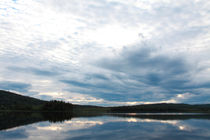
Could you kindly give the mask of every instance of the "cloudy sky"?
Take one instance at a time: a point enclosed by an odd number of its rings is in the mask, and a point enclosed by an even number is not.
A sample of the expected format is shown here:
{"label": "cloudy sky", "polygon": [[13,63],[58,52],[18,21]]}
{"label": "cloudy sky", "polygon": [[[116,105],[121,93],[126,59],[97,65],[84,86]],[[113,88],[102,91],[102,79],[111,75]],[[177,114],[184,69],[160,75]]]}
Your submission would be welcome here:
{"label": "cloudy sky", "polygon": [[173,103],[209,103],[210,95],[210,0],[204,0],[103,0],[0,0],[0,89],[8,90],[25,95],[47,100],[57,99],[80,104],[105,105],[128,105],[160,102]]}

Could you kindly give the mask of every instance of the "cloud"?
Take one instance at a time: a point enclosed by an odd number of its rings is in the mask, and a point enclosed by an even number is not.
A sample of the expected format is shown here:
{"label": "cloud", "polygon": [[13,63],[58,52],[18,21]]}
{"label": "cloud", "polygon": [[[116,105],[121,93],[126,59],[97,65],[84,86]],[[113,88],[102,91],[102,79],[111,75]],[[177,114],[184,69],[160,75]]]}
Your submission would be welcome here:
{"label": "cloud", "polygon": [[[151,43],[145,42],[131,46],[124,47],[121,52],[116,55],[112,57],[101,57],[97,60],[91,63],[94,67],[99,68],[106,72],[101,72],[100,74],[92,73],[85,74],[87,77],[83,75],[84,77],[80,79],[70,80],[66,79],[60,81],[70,86],[68,91],[81,93],[104,99],[104,102],[111,103],[117,102],[122,102],[126,104],[154,103],[161,102],[186,102],[192,98],[196,98],[196,96],[201,96],[203,89],[209,89],[209,81],[204,81],[200,78],[197,79],[197,83],[192,82],[195,74],[202,72],[203,70],[197,67],[197,63],[192,62],[187,59],[188,57],[182,54],[176,53],[169,55],[161,52],[163,51]],[[186,93],[189,92],[195,95],[190,98],[181,99],[175,97],[182,93]],[[99,77],[95,75],[100,75],[100,79]],[[101,76],[105,77],[107,78],[101,78]]]}
{"label": "cloud", "polygon": [[6,90],[12,90],[22,92],[26,92],[31,88],[31,84],[19,82],[11,81],[0,81],[0,88]]}
{"label": "cloud", "polygon": [[[61,99],[69,100],[71,96],[76,101],[87,102],[96,100],[101,102],[102,104],[141,103],[170,101],[197,102],[204,103],[209,95],[210,51],[209,44],[210,26],[209,10],[210,2],[207,0],[199,1],[195,0],[189,1],[176,1],[158,0],[154,1],[116,0],[91,0],[87,1],[83,0],[74,1],[64,0],[44,0],[40,1],[30,0],[19,0],[15,1],[9,0],[1,0],[0,5],[0,47],[0,81],[17,81],[21,83],[27,83],[31,85],[30,89],[25,94],[44,99],[59,98],[53,93],[62,93]],[[180,100],[177,96],[186,93],[190,93],[196,96]],[[76,93],[88,97],[81,100],[73,97],[78,95],[72,93]],[[5,89],[12,90],[21,89],[4,85]],[[50,93],[53,95],[40,96],[44,93]]]}
{"label": "cloud", "polygon": [[39,76],[55,76],[59,74],[59,72],[55,70],[44,70],[36,68],[31,67],[27,67],[25,68],[19,67],[9,66],[8,69],[9,70],[17,72],[27,73],[31,73]]}

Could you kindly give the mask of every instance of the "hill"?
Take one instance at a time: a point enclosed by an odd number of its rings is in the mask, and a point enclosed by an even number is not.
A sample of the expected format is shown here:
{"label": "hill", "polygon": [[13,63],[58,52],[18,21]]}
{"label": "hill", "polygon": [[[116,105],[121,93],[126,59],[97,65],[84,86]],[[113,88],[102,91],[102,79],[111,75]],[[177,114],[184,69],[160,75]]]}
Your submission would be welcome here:
{"label": "hill", "polygon": [[0,110],[13,109],[19,109],[17,110],[37,108],[46,103],[46,101],[40,100],[35,98],[24,96],[17,94],[7,91],[0,90]]}
{"label": "hill", "polygon": [[96,106],[84,105],[74,105],[70,103],[66,103],[62,101],[45,101],[34,98],[29,97],[20,95],[7,91],[0,90],[0,110],[10,110],[10,111],[14,110],[35,111],[44,111],[53,112],[57,111],[61,112],[63,111],[67,112],[71,112],[76,115],[88,115],[92,114],[117,113],[167,113],[210,113],[210,104],[191,105],[187,104],[170,104],[166,103],[154,104],[141,105],[129,106],[105,107]]}
{"label": "hill", "polygon": [[45,101],[38,99],[26,96],[24,96],[7,91],[0,90],[0,110],[12,111],[72,111],[72,104],[70,103],[66,103],[62,101]]}

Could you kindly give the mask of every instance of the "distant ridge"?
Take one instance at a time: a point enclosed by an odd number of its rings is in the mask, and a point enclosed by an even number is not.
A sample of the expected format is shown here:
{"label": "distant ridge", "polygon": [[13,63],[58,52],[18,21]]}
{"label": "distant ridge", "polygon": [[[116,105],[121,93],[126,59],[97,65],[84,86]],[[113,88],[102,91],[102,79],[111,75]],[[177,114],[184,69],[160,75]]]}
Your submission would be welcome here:
{"label": "distant ridge", "polygon": [[171,113],[175,112],[180,113],[210,113],[210,104],[197,104],[193,105],[180,103],[179,104],[171,103],[159,103],[155,104],[149,104],[141,105],[127,106],[123,106],[113,107],[111,108],[111,112],[128,113],[162,113],[160,112],[167,113]]}

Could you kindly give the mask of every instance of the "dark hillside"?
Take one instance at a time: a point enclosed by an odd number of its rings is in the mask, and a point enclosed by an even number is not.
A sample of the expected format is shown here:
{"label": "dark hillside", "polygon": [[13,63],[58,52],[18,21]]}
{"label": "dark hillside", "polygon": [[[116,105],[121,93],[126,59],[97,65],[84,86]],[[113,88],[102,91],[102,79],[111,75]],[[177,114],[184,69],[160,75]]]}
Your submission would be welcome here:
{"label": "dark hillside", "polygon": [[210,104],[193,105],[185,104],[179,104],[161,103],[159,104],[150,104],[144,105],[126,106],[112,107],[111,110],[111,112],[115,112],[128,113],[143,113],[141,112],[150,113],[154,113],[163,112],[167,113],[167,112],[171,113],[175,112],[192,113],[192,112],[197,113],[209,113],[210,111]]}
{"label": "dark hillside", "polygon": [[17,94],[7,91],[0,90],[0,110],[15,109],[20,109],[20,110],[24,108],[24,109],[28,108],[26,109],[32,109],[33,107],[36,108],[44,104],[47,101],[44,101],[30,97],[24,96]]}

